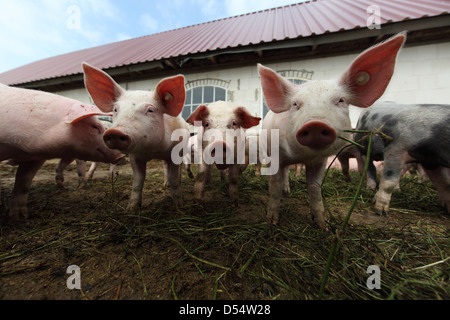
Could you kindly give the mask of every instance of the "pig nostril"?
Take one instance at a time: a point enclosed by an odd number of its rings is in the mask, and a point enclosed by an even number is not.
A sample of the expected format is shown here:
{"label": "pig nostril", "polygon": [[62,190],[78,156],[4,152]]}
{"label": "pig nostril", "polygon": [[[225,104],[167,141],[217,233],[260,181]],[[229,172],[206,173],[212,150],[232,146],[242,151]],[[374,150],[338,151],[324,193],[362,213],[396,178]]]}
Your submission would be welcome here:
{"label": "pig nostril", "polygon": [[320,149],[325,147],[332,143],[336,138],[336,134],[335,130],[325,123],[320,121],[311,121],[303,126],[297,133],[296,137],[299,143],[305,146],[315,149]]}

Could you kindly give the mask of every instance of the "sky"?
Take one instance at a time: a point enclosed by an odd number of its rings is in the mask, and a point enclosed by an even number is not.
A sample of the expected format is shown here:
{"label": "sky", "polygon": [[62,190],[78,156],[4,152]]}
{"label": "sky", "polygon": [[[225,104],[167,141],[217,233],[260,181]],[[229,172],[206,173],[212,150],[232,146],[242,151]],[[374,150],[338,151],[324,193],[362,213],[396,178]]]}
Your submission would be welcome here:
{"label": "sky", "polygon": [[306,0],[0,0],[0,73],[42,59],[74,51],[93,47],[109,43],[147,35],[205,22],[228,17],[305,1]]}

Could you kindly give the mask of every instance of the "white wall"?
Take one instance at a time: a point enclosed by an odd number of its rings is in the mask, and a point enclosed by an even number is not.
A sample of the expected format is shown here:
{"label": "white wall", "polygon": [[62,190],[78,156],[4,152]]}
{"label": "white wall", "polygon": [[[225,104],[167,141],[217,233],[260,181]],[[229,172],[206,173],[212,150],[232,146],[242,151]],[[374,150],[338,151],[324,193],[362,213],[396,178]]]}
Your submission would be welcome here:
{"label": "white wall", "polygon": [[[434,44],[405,48],[400,52],[394,75],[388,88],[380,100],[396,101],[402,103],[431,103],[450,104],[450,42]],[[191,74],[185,74],[186,81],[208,78],[216,78],[230,82],[228,89],[228,99],[234,103],[247,107],[253,115],[260,116],[262,107],[262,96],[259,77],[255,66],[253,66]],[[274,63],[265,65],[277,71],[290,69],[297,70],[305,69],[314,72],[312,80],[337,79],[358,54],[353,54],[342,56],[303,60],[292,62],[286,62]],[[119,83],[125,88],[132,90],[149,90],[155,87],[159,79],[148,80],[125,83]],[[84,102],[91,102],[85,89],[75,89],[77,90],[60,91],[59,94],[71,97]],[[352,124],[356,123],[358,112],[352,111]]]}

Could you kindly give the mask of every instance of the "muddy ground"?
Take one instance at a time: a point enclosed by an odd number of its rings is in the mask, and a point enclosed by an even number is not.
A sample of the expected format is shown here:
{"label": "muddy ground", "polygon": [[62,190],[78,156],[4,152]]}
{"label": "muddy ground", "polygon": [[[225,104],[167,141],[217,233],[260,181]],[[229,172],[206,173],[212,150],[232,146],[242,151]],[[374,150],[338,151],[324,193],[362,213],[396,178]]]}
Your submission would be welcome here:
{"label": "muddy ground", "polygon": [[[291,176],[291,195],[283,197],[279,227],[265,223],[266,206],[268,200],[267,177],[256,177],[251,165],[240,178],[239,207],[231,206],[227,196],[227,185],[215,170],[203,202],[193,199],[193,182],[182,170],[183,207],[174,207],[163,184],[162,162],[149,161],[142,209],[130,213],[125,210],[131,189],[132,171],[129,164],[118,166],[113,179],[109,178],[109,165],[101,164],[90,182],[82,190],[77,190],[78,179],[74,163],[66,170],[64,188],[58,188],[55,182],[56,159],[45,163],[33,181],[28,203],[31,219],[8,222],[6,208],[17,168],[0,162],[0,299],[318,299],[320,286],[332,241],[341,241],[323,298],[328,299],[450,299],[450,245],[449,241],[450,217],[439,205],[437,195],[432,186],[412,175],[402,179],[402,192],[394,193],[389,218],[375,215],[371,208],[372,191],[363,190],[345,234],[336,233],[349,209],[360,175],[352,173],[353,183],[344,182],[339,169],[328,172],[323,191],[330,231],[326,232],[315,227],[309,215],[304,176]],[[378,265],[381,269],[381,290],[368,290],[366,283],[368,276],[366,270],[369,265]],[[77,265],[81,272],[81,290],[69,289],[67,267]]]}

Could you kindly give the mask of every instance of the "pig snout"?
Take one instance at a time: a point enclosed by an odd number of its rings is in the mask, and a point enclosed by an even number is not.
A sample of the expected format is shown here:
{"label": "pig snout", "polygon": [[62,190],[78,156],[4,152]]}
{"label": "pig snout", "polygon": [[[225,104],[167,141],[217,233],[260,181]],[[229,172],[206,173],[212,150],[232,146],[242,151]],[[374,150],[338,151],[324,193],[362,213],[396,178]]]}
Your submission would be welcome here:
{"label": "pig snout", "polygon": [[312,149],[321,149],[325,148],[336,140],[337,136],[336,131],[324,122],[320,121],[309,121],[301,127],[298,131],[296,135],[297,140],[299,143]]}
{"label": "pig snout", "polygon": [[125,151],[130,147],[131,143],[131,138],[125,133],[119,130],[115,129],[109,129],[103,134],[103,139],[105,143],[108,147],[112,149],[116,149]]}
{"label": "pig snout", "polygon": [[214,143],[213,143],[210,148],[210,155],[213,159],[216,155],[217,154],[219,154],[219,150],[222,150],[223,159],[225,160],[227,155],[227,153],[232,152],[224,141],[218,141]]}
{"label": "pig snout", "polygon": [[[215,164],[218,169],[221,170],[228,168],[232,163],[227,163],[227,156],[231,154],[231,150],[229,146],[223,141],[214,141],[209,147],[209,151],[208,149],[207,153],[210,158],[215,160]],[[220,157],[221,155],[221,158],[217,158]]]}

